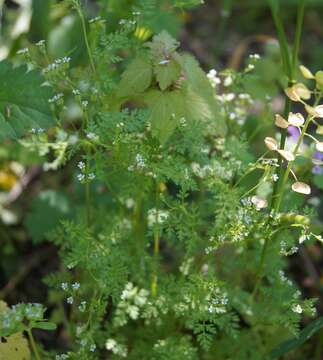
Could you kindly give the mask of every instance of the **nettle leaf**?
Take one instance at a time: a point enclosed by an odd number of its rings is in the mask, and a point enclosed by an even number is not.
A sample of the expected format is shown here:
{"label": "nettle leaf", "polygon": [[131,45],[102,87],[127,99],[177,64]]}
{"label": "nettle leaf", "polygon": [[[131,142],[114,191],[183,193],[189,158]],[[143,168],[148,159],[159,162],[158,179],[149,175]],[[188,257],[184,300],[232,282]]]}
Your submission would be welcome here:
{"label": "nettle leaf", "polygon": [[198,120],[213,120],[215,124],[215,128],[218,134],[224,136],[227,130],[225,120],[220,113],[220,108],[215,96],[214,90],[212,87],[205,74],[194,57],[188,54],[185,54],[178,57],[178,59],[181,64],[187,80],[187,96],[188,114]]}
{"label": "nettle leaf", "polygon": [[28,232],[32,238],[35,243],[41,242],[44,238],[47,233],[55,228],[59,224],[61,219],[68,217],[70,214],[70,205],[66,196],[62,193],[51,190],[47,190],[40,193],[37,198],[34,199],[31,206],[31,210],[27,216],[25,222]]}
{"label": "nettle leaf", "polygon": [[168,32],[165,30],[154,36],[152,41],[145,44],[151,51],[154,57],[157,58],[161,59],[163,57],[171,55],[177,49],[179,45],[179,42],[172,37]]}
{"label": "nettle leaf", "polygon": [[7,61],[0,61],[0,139],[9,138],[17,138],[23,135],[24,133],[32,128],[47,128],[53,124],[48,100],[52,95],[52,89],[48,86],[44,86],[44,80],[38,70],[27,71],[27,66],[22,66],[15,68]]}
{"label": "nettle leaf", "polygon": [[156,76],[157,81],[161,90],[165,90],[168,87],[178,79],[181,73],[181,68],[179,64],[175,61],[173,59],[168,62],[164,64],[162,63],[157,64],[154,68],[154,72]]}
{"label": "nettle leaf", "polygon": [[182,92],[177,90],[173,91],[166,92],[162,92],[157,90],[152,90],[147,93],[145,97],[145,101],[150,109],[151,113],[150,117],[151,127],[153,135],[157,137],[160,142],[163,143],[171,136],[177,125],[180,118],[184,116],[185,112],[185,99]]}
{"label": "nettle leaf", "polygon": [[122,76],[117,93],[117,97],[130,97],[135,96],[142,93],[150,86],[152,79],[152,74],[153,70],[152,67],[152,63],[148,56],[142,54],[135,59],[130,63],[125,71]]}

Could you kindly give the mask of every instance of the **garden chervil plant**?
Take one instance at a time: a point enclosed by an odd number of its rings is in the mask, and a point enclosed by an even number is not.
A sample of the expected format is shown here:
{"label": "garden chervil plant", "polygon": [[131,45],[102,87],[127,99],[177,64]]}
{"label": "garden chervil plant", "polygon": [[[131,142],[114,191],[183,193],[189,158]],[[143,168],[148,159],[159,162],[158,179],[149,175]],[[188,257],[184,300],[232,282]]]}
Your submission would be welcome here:
{"label": "garden chervil plant", "polygon": [[[297,157],[313,156],[314,146],[300,153],[305,138],[313,139],[316,151],[323,152],[319,121],[323,116],[321,101],[322,72],[313,73],[302,65],[300,71],[304,78],[316,82],[313,91],[295,78],[303,9],[300,4],[297,32],[292,61],[288,48],[284,48],[284,32],[273,1],[272,8],[275,22],[279,31],[283,61],[289,83],[285,91],[287,98],[285,114],[272,116],[272,124],[283,130],[281,136],[269,134],[265,139],[264,153],[258,158],[253,154],[251,145],[241,135],[254,99],[247,89],[256,78],[253,72],[261,58],[255,54],[242,72],[212,70],[206,75],[192,55],[182,52],[180,44],[165,30],[151,36],[137,36],[147,15],[136,8],[129,19],[121,19],[115,32],[107,32],[105,21],[99,17],[87,21],[78,0],[68,0],[62,4],[79,17],[89,65],[73,67],[73,53],[50,61],[45,40],[18,52],[30,67],[13,67],[6,61],[0,63],[0,128],[2,137],[16,139],[20,146],[34,156],[44,173],[54,174],[63,167],[67,174],[61,189],[47,187],[33,200],[25,225],[34,243],[51,242],[59,252],[60,264],[44,280],[50,291],[45,305],[24,303],[0,310],[0,336],[6,341],[16,335],[22,342],[27,334],[34,359],[153,359],[157,360],[234,359],[272,359],[291,350],[320,328],[321,320],[301,331],[301,321],[316,316],[315,299],[304,298],[297,285],[286,273],[287,258],[309,241],[323,241],[311,221],[314,216],[310,211],[290,207],[283,202],[293,191],[306,196],[311,192],[308,173],[297,178]],[[64,334],[64,345],[49,349],[34,340],[33,329],[53,331]],[[294,148],[288,149],[287,129],[298,132]],[[201,1],[172,1],[174,8],[192,7]],[[291,101],[303,104],[307,117],[291,108]],[[305,352],[293,352],[290,358],[303,360]],[[309,124],[316,124],[318,137],[309,132]],[[23,357],[31,358],[24,342]],[[294,179],[288,192],[290,174]],[[315,159],[315,166],[321,166],[321,160]],[[139,1],[137,5],[142,8],[146,1]],[[19,95],[12,89],[19,86]]]}

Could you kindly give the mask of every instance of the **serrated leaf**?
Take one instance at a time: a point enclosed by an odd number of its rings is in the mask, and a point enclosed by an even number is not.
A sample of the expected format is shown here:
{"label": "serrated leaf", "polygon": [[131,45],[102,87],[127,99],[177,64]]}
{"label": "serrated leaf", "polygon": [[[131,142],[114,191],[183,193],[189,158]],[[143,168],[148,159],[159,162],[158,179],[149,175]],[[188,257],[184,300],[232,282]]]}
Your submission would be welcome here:
{"label": "serrated leaf", "polygon": [[220,108],[215,96],[214,90],[211,85],[202,69],[200,67],[196,59],[189,54],[178,56],[178,60],[181,64],[187,80],[187,105],[189,106],[188,110],[189,114],[197,120],[214,120],[215,129],[219,135],[224,136],[226,133],[227,128],[224,119],[220,113]]}
{"label": "serrated leaf", "polygon": [[56,330],[57,326],[55,323],[49,322],[38,322],[34,324],[33,327],[34,328],[45,330],[50,330],[48,331]]}
{"label": "serrated leaf", "polygon": [[182,92],[178,91],[163,92],[156,90],[152,90],[145,95],[145,101],[150,109],[151,113],[150,117],[151,127],[153,135],[157,137],[160,142],[163,143],[171,136],[177,125],[179,118],[184,117],[185,104],[185,100],[183,96]]}
{"label": "serrated leaf", "polygon": [[275,348],[271,353],[271,359],[279,359],[290,351],[297,348],[303,344],[310,338],[318,331],[322,328],[323,328],[323,317],[320,317],[311,323],[302,330],[297,338],[290,339],[282,343]]}
{"label": "serrated leaf", "polygon": [[38,70],[27,71],[27,66],[22,66],[15,68],[7,61],[0,61],[0,139],[7,138],[17,138],[32,128],[47,128],[53,124],[48,100],[52,95],[52,91],[50,87],[44,85],[44,80]]}
{"label": "serrated leaf", "polygon": [[181,68],[180,65],[173,60],[170,60],[168,63],[164,64],[157,64],[154,68],[154,73],[155,71],[157,81],[161,90],[164,90],[177,80],[178,80],[179,77],[181,72]]}
{"label": "serrated leaf", "polygon": [[150,86],[152,79],[152,63],[148,56],[140,55],[130,63],[125,71],[122,75],[121,81],[120,81],[117,93],[117,97],[131,97],[140,94],[146,90]]}
{"label": "serrated leaf", "polygon": [[179,42],[172,37],[172,36],[165,30],[154,36],[152,41],[145,44],[148,48],[149,47],[154,57],[158,58],[171,55],[178,47],[179,46]]}

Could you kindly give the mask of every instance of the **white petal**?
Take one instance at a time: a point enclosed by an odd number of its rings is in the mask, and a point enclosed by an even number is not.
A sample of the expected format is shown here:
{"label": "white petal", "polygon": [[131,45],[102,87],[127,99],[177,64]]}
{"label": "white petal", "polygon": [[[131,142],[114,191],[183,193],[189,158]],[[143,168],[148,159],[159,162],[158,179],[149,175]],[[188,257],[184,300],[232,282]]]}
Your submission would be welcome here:
{"label": "white petal", "polygon": [[299,97],[305,100],[309,100],[311,97],[311,92],[305,85],[301,83],[298,83],[293,86],[293,88],[294,90]]}
{"label": "white petal", "polygon": [[311,71],[309,69],[302,65],[301,64],[299,68],[304,78],[309,79],[313,79],[315,78]]}
{"label": "white petal", "polygon": [[299,95],[297,93],[293,87],[290,87],[285,89],[285,93],[290,100],[295,101],[296,101],[296,102],[301,100]]}
{"label": "white petal", "polygon": [[303,115],[299,113],[294,113],[290,112],[288,118],[288,123],[293,126],[297,126],[298,127],[303,125],[305,121]]}
{"label": "white petal", "polygon": [[295,182],[292,186],[292,190],[295,192],[303,194],[308,195],[311,193],[311,189],[309,185],[305,183],[301,182]]}
{"label": "white petal", "polygon": [[316,144],[316,148],[319,152],[323,152],[323,142],[317,142]]}
{"label": "white petal", "polygon": [[270,137],[266,137],[264,141],[265,143],[265,144],[269,150],[276,151],[278,148],[278,144],[276,140],[274,138]]}
{"label": "white petal", "polygon": [[290,161],[294,161],[295,159],[295,157],[293,153],[287,150],[277,150],[278,152],[285,160]]}
{"label": "white petal", "polygon": [[277,114],[275,116],[275,125],[278,127],[285,129],[289,126],[289,124],[281,115]]}
{"label": "white petal", "polygon": [[259,210],[267,207],[268,205],[267,200],[259,196],[253,196],[251,197],[251,201],[255,206],[257,210]]}
{"label": "white petal", "polygon": [[316,116],[316,117],[323,118],[323,105],[318,105],[320,106],[316,106],[314,109]]}

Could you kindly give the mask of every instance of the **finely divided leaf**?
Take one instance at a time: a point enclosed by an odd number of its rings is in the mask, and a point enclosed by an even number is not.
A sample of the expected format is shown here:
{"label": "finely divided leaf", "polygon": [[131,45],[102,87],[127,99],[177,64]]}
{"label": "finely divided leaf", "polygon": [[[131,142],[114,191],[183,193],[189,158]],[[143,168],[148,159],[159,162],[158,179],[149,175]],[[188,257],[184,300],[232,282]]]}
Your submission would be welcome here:
{"label": "finely divided leaf", "polygon": [[301,346],[303,344],[310,338],[318,331],[322,328],[323,328],[323,317],[319,317],[321,318],[316,319],[302,330],[297,338],[290,339],[282,343],[275,348],[271,353],[271,359],[281,359],[281,357],[285,355],[292,350],[297,348]]}
{"label": "finely divided leaf", "polygon": [[161,90],[164,90],[177,80],[178,80],[179,77],[181,72],[181,68],[179,64],[173,60],[170,60],[168,63],[164,64],[159,64],[154,67],[154,73],[155,71],[157,81]]}
{"label": "finely divided leaf", "polygon": [[36,70],[28,71],[26,67],[22,66],[15,68],[7,61],[2,61],[0,64],[0,139],[8,138],[17,138],[23,135],[24,133],[32,128],[47,128],[53,124],[48,100],[52,95],[52,91],[50,87],[44,85],[44,80],[40,73]]}
{"label": "finely divided leaf", "polygon": [[135,59],[131,62],[123,74],[121,79],[117,93],[118,97],[131,97],[140,94],[146,90],[150,86],[152,79],[152,65],[151,61],[148,56],[140,55]]}

